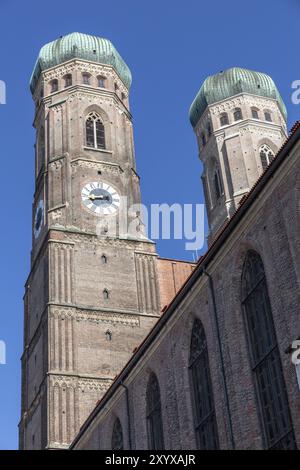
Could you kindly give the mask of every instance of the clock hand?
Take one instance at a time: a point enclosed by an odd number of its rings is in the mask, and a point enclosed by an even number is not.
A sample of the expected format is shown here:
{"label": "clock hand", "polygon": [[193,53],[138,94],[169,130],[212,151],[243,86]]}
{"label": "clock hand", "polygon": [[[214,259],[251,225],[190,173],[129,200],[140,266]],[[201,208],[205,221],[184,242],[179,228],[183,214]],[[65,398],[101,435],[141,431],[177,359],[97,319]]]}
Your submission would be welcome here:
{"label": "clock hand", "polygon": [[107,196],[101,195],[97,196],[93,194],[92,194],[88,196],[90,200],[94,201],[95,200],[105,200],[109,201],[109,196]]}

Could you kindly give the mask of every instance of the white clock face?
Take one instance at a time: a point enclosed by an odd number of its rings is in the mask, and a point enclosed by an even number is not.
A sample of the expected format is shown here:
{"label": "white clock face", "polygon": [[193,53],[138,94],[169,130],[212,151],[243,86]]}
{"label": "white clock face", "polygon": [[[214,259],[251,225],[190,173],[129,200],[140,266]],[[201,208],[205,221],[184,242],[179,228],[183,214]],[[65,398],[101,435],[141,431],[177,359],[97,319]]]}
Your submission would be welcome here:
{"label": "white clock face", "polygon": [[81,192],[81,195],[83,203],[87,208],[93,212],[98,215],[102,214],[106,215],[110,215],[115,214],[119,207],[120,203],[120,197],[117,191],[113,187],[106,183],[98,181],[98,182],[89,183],[84,186]]}
{"label": "white clock face", "polygon": [[44,205],[43,200],[40,200],[37,205],[35,213],[34,222],[34,228],[33,226],[34,236],[36,238],[38,238],[39,234],[40,234],[44,219]]}

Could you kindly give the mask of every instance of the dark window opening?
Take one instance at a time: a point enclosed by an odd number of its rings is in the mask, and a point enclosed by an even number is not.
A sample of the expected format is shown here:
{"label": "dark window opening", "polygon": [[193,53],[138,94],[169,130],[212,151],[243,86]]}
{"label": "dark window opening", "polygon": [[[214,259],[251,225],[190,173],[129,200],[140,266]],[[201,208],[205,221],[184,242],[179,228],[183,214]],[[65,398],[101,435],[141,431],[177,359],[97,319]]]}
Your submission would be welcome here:
{"label": "dark window opening", "polygon": [[58,81],[59,80],[55,79],[53,81],[52,79],[51,86],[51,93],[58,91]]}
{"label": "dark window opening", "polygon": [[112,450],[123,450],[123,435],[122,426],[120,420],[117,418],[114,423],[112,435]]}
{"label": "dark window opening", "polygon": [[296,449],[296,444],[291,419],[285,383],[275,330],[264,268],[261,257],[255,251],[251,250],[247,254],[243,268],[242,281],[242,304],[250,355],[250,362],[257,395],[260,406],[259,411],[264,434],[266,449]]}
{"label": "dark window opening", "polygon": [[64,78],[65,84],[65,88],[71,86],[72,86],[72,76],[71,74],[67,74]]}
{"label": "dark window opening", "polygon": [[242,112],[240,108],[236,108],[234,112],[234,121],[242,120],[243,116],[242,118]]}
{"label": "dark window opening", "polygon": [[148,382],[146,395],[147,407],[147,422],[148,442],[148,446],[150,450],[164,450],[164,442],[163,429],[161,407],[160,393],[159,384],[156,375],[152,372],[150,376]]}
{"label": "dark window opening", "polygon": [[210,449],[218,449],[219,445],[218,440],[218,435],[215,414],[213,394],[210,373],[206,338],[204,329],[200,321],[196,319],[193,326],[191,339],[189,365],[192,394],[194,409],[193,411],[197,444],[199,449],[207,450]]}
{"label": "dark window opening", "polygon": [[223,126],[228,125],[229,123],[229,121],[227,113],[223,113],[220,117],[220,125]]}

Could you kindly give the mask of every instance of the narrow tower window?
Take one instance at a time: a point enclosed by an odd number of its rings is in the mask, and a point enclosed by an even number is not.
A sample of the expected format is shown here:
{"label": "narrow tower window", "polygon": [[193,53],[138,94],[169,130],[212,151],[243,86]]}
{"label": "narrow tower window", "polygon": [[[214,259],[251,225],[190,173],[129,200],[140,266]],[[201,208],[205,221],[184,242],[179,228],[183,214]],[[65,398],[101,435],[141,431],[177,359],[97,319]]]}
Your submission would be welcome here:
{"label": "narrow tower window", "polygon": [[120,421],[119,418],[117,418],[114,423],[112,434],[112,445],[111,443],[112,450],[123,450],[123,437],[122,426]]}
{"label": "narrow tower window", "polygon": [[90,85],[90,79],[91,75],[90,74],[85,72],[85,73],[82,74],[82,83],[86,85]]}
{"label": "narrow tower window", "polygon": [[102,264],[106,264],[107,262],[107,258],[104,254],[101,256],[101,260]]}
{"label": "narrow tower window", "polygon": [[268,145],[265,144],[260,147],[260,156],[263,170],[265,170],[274,158],[274,153]]}
{"label": "narrow tower window", "polygon": [[211,122],[208,122],[206,127],[207,131],[208,138],[210,138],[212,134],[212,129]]}
{"label": "narrow tower window", "polygon": [[221,196],[223,193],[223,188],[221,179],[220,172],[218,168],[215,169],[214,178],[214,183],[216,200],[218,200]]}
{"label": "narrow tower window", "polygon": [[98,76],[97,78],[98,82],[98,87],[103,88],[107,87],[106,86],[106,78],[102,76]]}
{"label": "narrow tower window", "polygon": [[256,388],[259,405],[259,411],[264,433],[266,449],[295,449],[296,447],[286,390],[281,361],[274,325],[264,268],[261,256],[251,249],[247,254],[242,272],[242,305],[250,354],[250,362]]}
{"label": "narrow tower window", "polygon": [[252,118],[257,119],[259,119],[259,115],[258,111],[260,111],[256,108],[251,108]]}
{"label": "narrow tower window", "polygon": [[146,395],[147,407],[147,421],[148,443],[148,448],[151,450],[164,450],[164,443],[163,430],[161,409],[160,390],[158,381],[156,375],[152,372],[150,376],[148,382]]}
{"label": "narrow tower window", "polygon": [[64,80],[65,84],[65,88],[71,86],[72,86],[72,76],[71,74],[67,74],[66,76],[65,74]]}
{"label": "narrow tower window", "polygon": [[112,332],[109,330],[108,329],[105,333],[105,336],[107,341],[111,341],[112,339]]}
{"label": "narrow tower window", "polygon": [[45,163],[45,134],[44,127],[41,127],[38,136],[38,145],[37,154],[38,158],[37,167],[37,173],[38,175],[40,171],[43,167]]}
{"label": "narrow tower window", "polygon": [[201,136],[201,140],[203,148],[206,144],[206,138],[205,133],[202,133]]}
{"label": "narrow tower window", "polygon": [[265,119],[266,121],[271,122],[272,122],[272,116],[270,111],[265,111],[264,113]]}
{"label": "narrow tower window", "polygon": [[242,114],[242,112],[240,108],[236,108],[234,112],[234,121],[242,120],[243,119]]}
{"label": "narrow tower window", "polygon": [[191,339],[189,365],[191,385],[193,398],[194,410],[194,422],[198,448],[205,450],[218,448],[218,434],[215,416],[214,403],[209,366],[207,346],[205,332],[202,323],[196,318],[193,326]]}
{"label": "narrow tower window", "polygon": [[228,125],[229,123],[229,121],[227,113],[222,113],[220,117],[220,125],[223,126]]}
{"label": "narrow tower window", "polygon": [[59,80],[56,79],[52,80],[50,84],[51,92],[52,93],[58,91],[58,81]]}
{"label": "narrow tower window", "polygon": [[86,145],[89,147],[99,149],[105,149],[105,133],[104,126],[99,115],[93,112],[88,115],[86,122]]}
{"label": "narrow tower window", "polygon": [[106,289],[104,289],[103,292],[103,296],[104,300],[110,299],[109,298],[109,291]]}

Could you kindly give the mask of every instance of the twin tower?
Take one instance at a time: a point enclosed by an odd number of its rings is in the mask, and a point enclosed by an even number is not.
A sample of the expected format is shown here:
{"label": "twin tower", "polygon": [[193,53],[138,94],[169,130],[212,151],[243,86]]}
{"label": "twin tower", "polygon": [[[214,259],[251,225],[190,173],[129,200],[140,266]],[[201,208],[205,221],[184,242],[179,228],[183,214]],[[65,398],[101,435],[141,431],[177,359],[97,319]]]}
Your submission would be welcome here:
{"label": "twin tower", "polygon": [[[130,70],[111,43],[105,39],[74,32],[46,45],[40,51],[31,80],[31,89],[35,105],[34,126],[36,130],[35,187],[33,207],[31,270],[25,286],[24,307],[24,351],[22,357],[22,407],[19,431],[21,449],[67,448],[89,414],[160,316],[163,306],[168,303],[192,269],[190,264],[158,258],[154,242],[144,237],[140,228],[140,184],[135,162],[132,120],[129,108]],[[286,110],[274,83],[268,75],[237,68],[207,78],[190,108],[190,119],[197,137],[203,168],[203,180],[210,231],[210,244],[263,171],[270,163],[286,137]],[[120,221],[137,228],[127,236],[120,229]],[[110,226],[115,226],[115,234],[111,235]]]}

